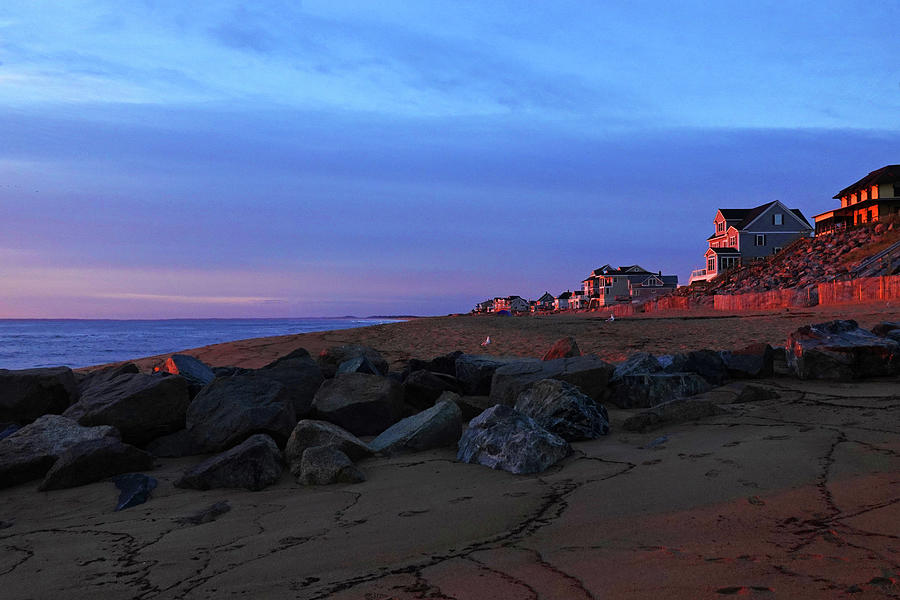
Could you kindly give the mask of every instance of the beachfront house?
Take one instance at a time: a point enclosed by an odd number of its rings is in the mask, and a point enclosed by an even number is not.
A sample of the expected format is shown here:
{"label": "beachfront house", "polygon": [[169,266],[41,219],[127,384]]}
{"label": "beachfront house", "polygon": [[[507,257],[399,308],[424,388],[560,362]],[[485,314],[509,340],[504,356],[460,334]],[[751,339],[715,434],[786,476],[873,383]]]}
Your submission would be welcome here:
{"label": "beachfront house", "polygon": [[571,291],[567,291],[558,295],[554,300],[554,310],[568,310],[570,307],[570,302],[572,298],[572,294]]}
{"label": "beachfront house", "polygon": [[473,312],[478,313],[486,313],[493,312],[493,300],[488,299],[482,302],[477,303],[474,308]]}
{"label": "beachfront house", "polygon": [[672,291],[677,287],[678,280],[677,275],[662,275],[661,272],[653,273],[638,265],[621,266],[616,269],[608,264],[593,270],[583,282],[583,307],[595,308],[634,301],[643,302]]}
{"label": "beachfront house", "polygon": [[838,192],[833,198],[840,200],[841,207],[815,216],[815,235],[827,233],[850,226],[855,226],[872,222],[883,221],[900,213],[900,165],[888,165],[870,173],[858,181]]}
{"label": "beachfront house", "polygon": [[714,233],[707,238],[708,247],[704,255],[705,268],[693,271],[689,283],[709,280],[730,269],[753,260],[761,260],[768,256],[775,254],[788,244],[801,237],[809,237],[813,229],[799,209],[791,209],[777,200],[749,209],[718,209],[714,219]]}
{"label": "beachfront house", "polygon": [[528,301],[519,296],[509,296],[507,299],[508,306],[510,311],[516,313],[523,313],[529,311],[529,305]]}
{"label": "beachfront house", "polygon": [[554,310],[556,298],[550,293],[545,291],[545,292],[535,303],[537,311],[545,311]]}

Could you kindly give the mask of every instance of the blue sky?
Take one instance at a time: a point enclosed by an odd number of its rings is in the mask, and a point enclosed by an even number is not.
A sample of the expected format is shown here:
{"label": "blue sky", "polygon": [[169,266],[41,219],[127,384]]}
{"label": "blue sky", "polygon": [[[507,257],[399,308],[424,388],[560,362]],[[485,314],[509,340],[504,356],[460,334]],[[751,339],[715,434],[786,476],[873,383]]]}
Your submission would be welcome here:
{"label": "blue sky", "polygon": [[704,243],[717,207],[751,207],[777,198],[811,216],[835,205],[831,195],[871,170],[900,161],[900,42],[894,34],[900,4],[813,2],[631,2],[627,3],[385,2],[125,3],[121,2],[4,2],[0,16],[0,317],[114,317],[311,316],[458,312],[489,296],[516,294],[531,297],[577,288],[588,271],[605,263],[633,264],[686,277],[703,262]]}

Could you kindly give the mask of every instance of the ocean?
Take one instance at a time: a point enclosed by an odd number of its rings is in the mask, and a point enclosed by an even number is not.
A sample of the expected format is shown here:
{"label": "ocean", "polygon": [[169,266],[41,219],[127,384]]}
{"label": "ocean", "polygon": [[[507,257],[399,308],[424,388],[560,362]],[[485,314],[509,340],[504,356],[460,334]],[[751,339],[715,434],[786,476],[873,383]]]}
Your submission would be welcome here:
{"label": "ocean", "polygon": [[21,369],[64,365],[75,368],[133,359],[235,340],[361,327],[396,322],[403,319],[355,318],[300,318],[296,319],[184,319],[162,320],[34,320],[27,319],[0,320],[0,369]]}

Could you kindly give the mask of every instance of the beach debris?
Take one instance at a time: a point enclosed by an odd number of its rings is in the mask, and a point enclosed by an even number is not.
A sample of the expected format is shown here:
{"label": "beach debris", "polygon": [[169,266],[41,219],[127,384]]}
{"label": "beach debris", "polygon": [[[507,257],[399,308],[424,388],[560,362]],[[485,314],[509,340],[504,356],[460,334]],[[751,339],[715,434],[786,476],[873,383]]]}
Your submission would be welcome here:
{"label": "beach debris", "polygon": [[589,439],[594,439],[609,433],[610,429],[609,417],[605,408],[583,393],[574,385],[554,379],[545,379],[534,384],[520,394],[515,405],[516,410],[532,418],[540,425],[549,431],[558,435],[568,442]]}
{"label": "beach debris", "polygon": [[197,385],[201,387],[211,382],[216,376],[212,369],[207,365],[195,357],[185,354],[174,354],[167,358],[160,370],[169,374],[180,375],[186,379],[191,385]]}
{"label": "beach debris", "polygon": [[456,403],[448,399],[439,401],[430,408],[397,422],[372,440],[369,445],[374,451],[384,454],[393,454],[403,452],[412,452],[447,446],[455,446],[462,432],[462,414]]}
{"label": "beach debris", "polygon": [[581,352],[574,337],[565,337],[555,342],[542,358],[544,361],[581,356]]}
{"label": "beach debris", "polygon": [[786,346],[788,367],[799,379],[828,379],[847,380],[868,377],[889,376],[897,374],[900,369],[900,343],[890,339],[877,336],[862,328],[853,320],[837,320],[802,327],[789,335]]}
{"label": "beach debris", "polygon": [[487,336],[485,340],[480,344],[482,347],[486,347],[491,344],[491,341],[490,336]]}
{"label": "beach debris", "polygon": [[73,445],[83,441],[108,437],[119,439],[120,434],[115,428],[107,426],[85,427],[70,419],[59,415],[45,415],[0,441],[0,489],[42,477],[47,473],[62,453]]}
{"label": "beach debris", "polygon": [[317,358],[317,362],[326,378],[330,378],[334,377],[340,364],[346,361],[359,356],[364,356],[372,363],[379,373],[384,374],[388,373],[389,369],[388,363],[377,350],[366,346],[350,344],[350,345],[333,346],[322,351]]}
{"label": "beach debris", "polygon": [[571,446],[561,437],[546,430],[531,418],[508,406],[494,405],[472,420],[460,439],[457,459],[463,462],[477,464],[518,474],[529,474],[542,472],[567,456],[572,452]]}
{"label": "beach debris", "polygon": [[152,469],[154,465],[153,456],[149,453],[110,437],[78,442],[62,452],[39,486],[40,490],[44,491],[68,488],[89,484],[114,475],[131,472]]}
{"label": "beach debris", "polygon": [[445,392],[461,392],[460,383],[455,377],[441,373],[435,373],[425,370],[419,370],[409,374],[403,384],[404,401],[408,404],[421,410],[433,406],[438,398]]}
{"label": "beach debris", "polygon": [[114,477],[113,482],[120,491],[119,499],[115,508],[117,512],[128,508],[142,504],[149,500],[153,489],[157,487],[158,483],[155,478],[139,473],[129,473]]}
{"label": "beach debris", "polygon": [[5,422],[25,423],[32,421],[45,414],[59,414],[77,400],[78,390],[74,373],[67,367],[54,367],[19,370],[0,369],[0,421]]}
{"label": "beach debris", "polygon": [[118,428],[125,442],[141,446],[157,437],[179,430],[184,427],[186,413],[190,400],[187,380],[179,376],[166,376],[137,373],[123,373],[112,378],[96,382],[85,390],[78,402],[69,407],[63,414],[85,426],[108,425]]}
{"label": "beach debris", "polygon": [[254,434],[240,444],[220,454],[213,456],[185,472],[182,477],[175,482],[175,487],[205,490],[219,488],[241,488],[257,491],[277,482],[281,476],[283,468],[283,456],[272,437],[265,434]]}
{"label": "beach debris", "polygon": [[187,516],[174,518],[174,521],[180,524],[187,525],[198,525],[208,523],[214,521],[220,516],[230,511],[231,507],[226,499],[225,501],[220,501]]}
{"label": "beach debris", "polygon": [[195,447],[207,452],[222,451],[243,441],[255,432],[271,435],[280,445],[286,442],[297,421],[287,388],[280,383],[266,376],[251,374],[216,379],[202,390],[191,403],[186,414],[186,425]]}
{"label": "beach debris", "polygon": [[593,355],[582,356],[546,361],[535,359],[518,359],[496,369],[493,374],[489,393],[495,404],[513,406],[523,391],[536,382],[545,379],[557,379],[574,385],[596,402],[603,402],[608,394],[608,383],[614,370],[614,366]]}
{"label": "beach debris", "polygon": [[285,451],[285,460],[289,464],[291,472],[296,476],[300,474],[301,461],[303,453],[307,448],[319,446],[332,446],[345,454],[352,460],[358,460],[372,455],[373,451],[370,446],[351,433],[336,425],[325,421],[305,419],[298,422],[286,444]]}
{"label": "beach debris", "polygon": [[686,422],[721,414],[725,412],[714,403],[707,400],[684,399],[680,398],[657,405],[650,410],[631,416],[624,421],[623,428],[628,431],[645,432],[670,424]]}
{"label": "beach debris", "polygon": [[377,435],[399,420],[403,411],[402,389],[399,383],[391,379],[363,373],[345,373],[325,381],[316,394],[314,400],[315,413],[322,419],[338,425],[355,435]]}
{"label": "beach debris", "polygon": [[305,449],[302,455],[299,474],[297,479],[298,483],[305,485],[325,485],[337,483],[357,483],[365,481],[365,475],[352,462],[346,454],[331,446],[318,446]]}
{"label": "beach debris", "polygon": [[287,390],[290,401],[293,406],[295,417],[299,419],[308,416],[312,411],[312,405],[315,394],[325,379],[320,367],[309,355],[305,349],[300,348],[285,356],[256,371],[256,375],[268,378],[284,385]]}

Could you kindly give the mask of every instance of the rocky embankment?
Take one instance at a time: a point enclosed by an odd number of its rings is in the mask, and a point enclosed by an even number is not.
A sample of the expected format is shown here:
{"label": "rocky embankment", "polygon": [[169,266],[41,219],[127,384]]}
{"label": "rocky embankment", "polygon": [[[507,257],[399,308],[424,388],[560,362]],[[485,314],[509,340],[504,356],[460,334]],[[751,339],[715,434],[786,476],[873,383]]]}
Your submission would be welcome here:
{"label": "rocky embankment", "polygon": [[427,360],[411,359],[403,372],[388,372],[388,364],[375,349],[348,345],[329,348],[314,359],[302,347],[262,368],[210,367],[187,355],[172,355],[152,373],[141,373],[132,363],[82,375],[64,367],[0,372],[0,488],[41,479],[40,490],[61,489],[112,478],[121,491],[117,510],[150,499],[157,482],[149,474],[160,459],[198,456],[174,484],[187,489],[242,488],[258,491],[284,478],[286,469],[302,485],[364,482],[366,459],[455,446],[458,460],[521,474],[540,473],[573,453],[569,442],[600,438],[611,432],[606,404],[634,411],[622,427],[643,432],[674,422],[700,419],[727,411],[728,404],[770,400],[772,391],[752,384],[752,379],[781,374],[802,379],[853,379],[900,374],[900,322],[885,322],[869,331],[848,320],[805,326],[790,334],[785,349],[759,344],[731,351],[703,350],[661,357],[641,352],[616,365],[580,352],[573,338],[561,339],[541,360],[452,353]]}

